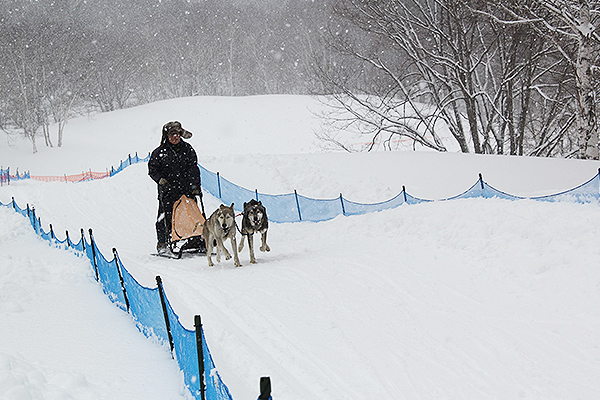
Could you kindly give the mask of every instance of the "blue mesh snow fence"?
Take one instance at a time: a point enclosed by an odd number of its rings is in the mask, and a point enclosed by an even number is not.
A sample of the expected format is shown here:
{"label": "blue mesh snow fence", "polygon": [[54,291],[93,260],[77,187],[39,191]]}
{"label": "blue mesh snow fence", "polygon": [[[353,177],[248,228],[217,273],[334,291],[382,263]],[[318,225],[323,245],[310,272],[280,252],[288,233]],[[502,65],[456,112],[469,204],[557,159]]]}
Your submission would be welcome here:
{"label": "blue mesh snow fence", "polygon": [[4,185],[10,183],[10,176],[9,169],[4,169],[0,168],[0,185]]}
{"label": "blue mesh snow fence", "polygon": [[25,179],[30,179],[30,173],[28,172],[20,174],[18,171],[13,175],[10,174],[10,168],[8,168],[4,169],[0,168],[0,185],[10,184],[10,181],[13,181]]}
{"label": "blue mesh snow fence", "polygon": [[127,167],[134,164],[141,162],[148,162],[150,157],[150,153],[144,158],[140,158],[136,152],[134,156],[128,155],[128,157],[124,160],[120,160],[120,164],[117,168],[111,167],[110,172],[110,176],[114,176],[116,174],[120,172]]}
{"label": "blue mesh snow fence", "polygon": [[[340,215],[358,215],[395,208],[403,204],[416,204],[433,201],[412,196],[403,189],[399,194],[386,201],[375,203],[358,203],[345,199],[341,194],[338,198],[330,199],[316,199],[303,196],[297,193],[282,194],[276,195],[259,193],[257,190],[253,191],[234,184],[216,173],[209,171],[200,165],[202,188],[226,204],[235,203],[235,208],[239,211],[243,211],[243,203],[253,199],[260,200],[267,209],[269,220],[277,223],[308,221],[323,221],[332,219]],[[527,197],[528,199],[546,201],[564,201],[584,203],[599,202],[600,198],[600,169],[597,175],[586,182],[572,189],[551,195],[534,197]],[[480,175],[476,183],[463,193],[449,198],[437,200],[442,201],[471,198],[497,198],[510,200],[525,199],[525,197],[515,196],[497,189],[486,183]]]}

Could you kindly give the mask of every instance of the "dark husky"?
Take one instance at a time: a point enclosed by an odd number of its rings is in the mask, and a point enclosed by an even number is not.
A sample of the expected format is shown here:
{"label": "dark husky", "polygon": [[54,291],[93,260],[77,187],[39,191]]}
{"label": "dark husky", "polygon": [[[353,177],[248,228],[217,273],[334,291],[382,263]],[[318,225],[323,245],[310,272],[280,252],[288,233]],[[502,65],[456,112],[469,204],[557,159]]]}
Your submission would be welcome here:
{"label": "dark husky", "polygon": [[268,220],[266,210],[260,201],[252,200],[244,204],[241,232],[242,236],[238,251],[241,252],[244,246],[244,240],[247,235],[250,255],[250,263],[256,263],[253,245],[253,234],[260,232],[262,240],[260,250],[261,252],[270,251],[270,248],[267,243]]}
{"label": "dark husky", "polygon": [[220,262],[221,251],[224,253],[226,260],[231,259],[231,255],[224,246],[224,241],[230,239],[232,246],[234,257],[234,263],[236,267],[241,266],[238,256],[236,237],[236,226],[235,219],[234,204],[232,203],[229,207],[222,205],[216,210],[212,214],[204,223],[202,234],[205,240],[207,251],[208,266],[214,266],[211,256],[216,242],[216,252],[217,262]]}

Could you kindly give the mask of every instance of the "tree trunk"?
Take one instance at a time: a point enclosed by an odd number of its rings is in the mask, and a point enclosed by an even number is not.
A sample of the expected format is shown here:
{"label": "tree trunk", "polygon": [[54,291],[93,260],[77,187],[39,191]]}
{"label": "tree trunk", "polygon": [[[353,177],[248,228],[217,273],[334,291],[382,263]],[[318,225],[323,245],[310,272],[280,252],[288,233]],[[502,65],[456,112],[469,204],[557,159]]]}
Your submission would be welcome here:
{"label": "tree trunk", "polygon": [[589,5],[586,0],[580,0],[580,21],[579,44],[577,60],[577,80],[580,111],[578,117],[578,145],[579,149],[578,158],[585,159],[593,159],[598,160],[599,156],[598,149],[598,131],[595,104],[595,94],[593,84],[593,80],[591,67],[594,55],[594,43],[591,36],[592,30]]}
{"label": "tree trunk", "polygon": [[33,154],[36,154],[38,152],[36,140],[36,134],[35,130],[33,131],[28,131],[26,128],[24,131],[25,136],[31,141],[32,145],[32,150]]}
{"label": "tree trunk", "polygon": [[[514,82],[512,79],[507,82],[506,95],[505,115],[509,138],[510,148],[510,155],[517,155],[517,143],[514,126],[514,97]],[[512,71],[514,68],[514,63],[511,62],[510,70]]]}
{"label": "tree trunk", "polygon": [[62,147],[63,139],[63,131],[65,122],[59,122],[58,125],[58,147]]}

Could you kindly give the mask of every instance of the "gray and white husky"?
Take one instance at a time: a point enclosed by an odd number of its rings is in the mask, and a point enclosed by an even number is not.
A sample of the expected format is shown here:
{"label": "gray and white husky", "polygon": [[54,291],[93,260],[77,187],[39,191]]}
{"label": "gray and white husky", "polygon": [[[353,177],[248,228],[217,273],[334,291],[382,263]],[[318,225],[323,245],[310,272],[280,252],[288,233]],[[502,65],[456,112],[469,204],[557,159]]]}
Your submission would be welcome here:
{"label": "gray and white husky", "polygon": [[244,246],[244,242],[246,235],[248,238],[248,242],[250,257],[250,263],[256,263],[253,244],[253,237],[254,233],[260,233],[262,241],[260,249],[261,252],[270,251],[270,248],[267,243],[268,220],[266,210],[260,201],[252,200],[244,203],[242,223],[241,232],[242,236],[238,251],[241,252]]}
{"label": "gray and white husky", "polygon": [[224,242],[228,239],[231,241],[235,267],[241,266],[238,255],[236,236],[236,229],[234,205],[232,202],[231,206],[220,205],[220,207],[212,213],[210,217],[205,221],[202,234],[205,240],[207,251],[208,266],[215,266],[211,258],[212,252],[216,242],[216,254],[217,262],[220,262],[221,254],[221,250],[224,254],[226,260],[231,259],[231,255],[225,247]]}

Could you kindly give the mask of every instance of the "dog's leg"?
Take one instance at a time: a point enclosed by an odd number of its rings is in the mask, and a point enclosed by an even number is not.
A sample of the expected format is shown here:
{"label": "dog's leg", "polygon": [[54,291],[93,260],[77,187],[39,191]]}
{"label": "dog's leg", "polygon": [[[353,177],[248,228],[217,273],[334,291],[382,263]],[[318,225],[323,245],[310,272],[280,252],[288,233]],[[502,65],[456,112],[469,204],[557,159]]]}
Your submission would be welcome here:
{"label": "dog's leg", "polygon": [[215,235],[215,246],[217,254],[217,262],[221,262],[221,240],[217,237]]}
{"label": "dog's leg", "polygon": [[[227,260],[231,259],[231,255],[225,246],[224,243],[227,239],[226,237],[224,238],[222,238],[220,242],[221,249],[222,251],[225,256],[225,260]],[[234,250],[237,250],[235,247]]]}
{"label": "dog's leg", "polygon": [[[256,263],[255,255],[254,253],[253,238],[253,234],[248,234],[248,242],[250,257],[250,263]],[[242,241],[244,237],[242,235]]]}
{"label": "dog's leg", "polygon": [[225,256],[225,260],[227,260],[231,259],[231,256],[224,244],[224,240],[226,240],[226,238],[220,237],[217,240],[217,257],[218,257],[217,261],[220,262],[221,253]]}
{"label": "dog's leg", "polygon": [[236,237],[235,233],[230,239],[232,244],[232,248],[234,255],[234,263],[236,267],[238,267],[242,266],[239,260],[237,248]]}
{"label": "dog's leg", "polygon": [[[241,242],[240,243],[238,248],[238,252],[241,252],[244,246],[245,238],[246,235],[242,234]],[[249,242],[250,244],[250,239]]]}
{"label": "dog's leg", "polygon": [[[205,241],[207,250],[207,254],[206,252],[209,267],[215,266],[211,258],[212,252],[214,247],[213,243],[213,239],[209,233],[205,239]],[[206,229],[205,227],[205,231],[209,231]]]}
{"label": "dog's leg", "polygon": [[268,252],[270,251],[270,248],[267,243],[267,231],[265,230],[261,235],[262,242],[261,244],[260,251],[265,252],[265,251]]}

